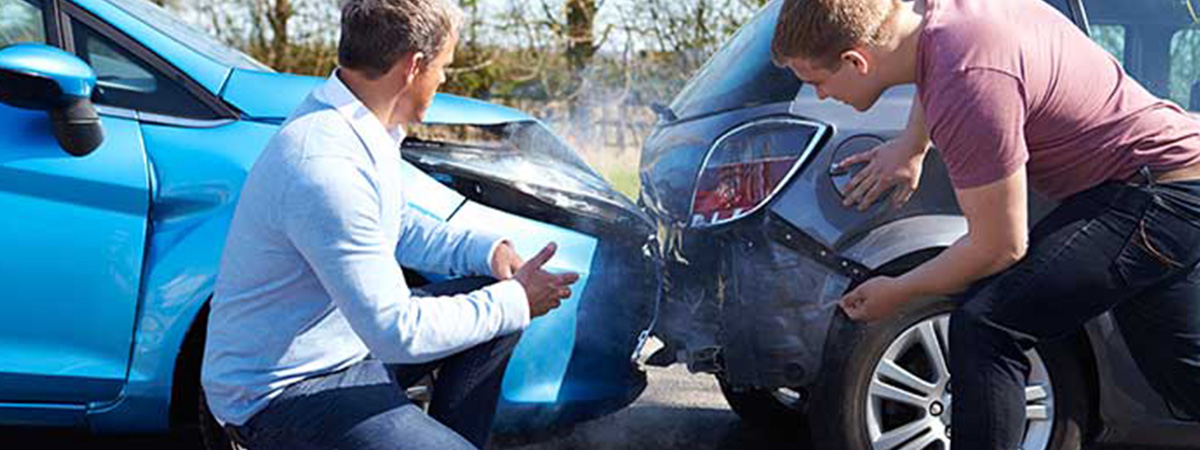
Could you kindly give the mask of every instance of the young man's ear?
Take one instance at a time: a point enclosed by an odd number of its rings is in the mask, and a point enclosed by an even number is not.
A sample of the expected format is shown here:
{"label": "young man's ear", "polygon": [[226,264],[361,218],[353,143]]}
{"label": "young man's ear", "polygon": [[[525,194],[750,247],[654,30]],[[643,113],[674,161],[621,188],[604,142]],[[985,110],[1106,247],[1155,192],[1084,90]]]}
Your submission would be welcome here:
{"label": "young man's ear", "polygon": [[843,64],[849,64],[853,70],[861,75],[865,75],[872,69],[869,55],[861,49],[851,49],[841,53],[841,60]]}

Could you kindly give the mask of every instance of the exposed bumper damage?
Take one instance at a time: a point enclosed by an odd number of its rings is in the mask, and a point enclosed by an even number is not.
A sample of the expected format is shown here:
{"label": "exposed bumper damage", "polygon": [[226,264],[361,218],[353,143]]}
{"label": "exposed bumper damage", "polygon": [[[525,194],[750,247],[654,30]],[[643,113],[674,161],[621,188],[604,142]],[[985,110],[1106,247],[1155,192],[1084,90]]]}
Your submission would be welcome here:
{"label": "exposed bumper damage", "polygon": [[[653,322],[653,332],[666,346],[646,361],[654,366],[685,362],[691,371],[713,373],[736,385],[760,387],[804,386],[814,381],[820,366],[826,336],[839,298],[850,284],[870,272],[865,267],[839,257],[771,213],[759,214],[757,219],[739,221],[717,230],[699,230],[680,224],[653,224],[649,214],[595,181],[595,174],[572,161],[533,159],[510,152],[503,146],[487,147],[483,145],[455,146],[420,140],[405,152],[407,159],[477,202],[600,237],[608,251],[592,268],[606,294],[586,312],[603,316],[602,320],[581,320],[579,324],[603,324],[579,331],[580,345],[601,350],[605,361],[630,360],[641,346],[640,333]],[[603,372],[599,358],[578,366]],[[629,376],[627,382],[645,382],[638,376]]]}
{"label": "exposed bumper damage", "polygon": [[666,256],[666,292],[656,333],[667,344],[664,351],[651,360],[652,364],[686,363],[691,371],[713,373],[736,385],[760,387],[804,386],[814,381],[821,362],[826,335],[841,296],[854,279],[861,279],[868,271],[855,263],[841,259],[806,238],[783,221],[768,214],[764,219],[736,225],[718,233],[696,232],[683,227],[661,227],[662,254]]}

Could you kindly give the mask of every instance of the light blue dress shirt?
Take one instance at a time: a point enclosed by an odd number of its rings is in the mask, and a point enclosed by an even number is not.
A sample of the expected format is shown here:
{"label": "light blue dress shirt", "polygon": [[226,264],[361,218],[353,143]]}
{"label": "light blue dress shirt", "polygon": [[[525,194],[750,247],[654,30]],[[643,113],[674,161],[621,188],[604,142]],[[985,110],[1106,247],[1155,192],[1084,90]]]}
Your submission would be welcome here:
{"label": "light blue dress shirt", "polygon": [[412,298],[400,265],[455,275],[490,275],[490,258],[501,239],[483,232],[458,229],[407,208],[401,173],[400,144],[403,130],[389,131],[335,75],[310,95],[268,144],[248,175],[229,231],[212,302],[201,380],[212,412],[220,422],[242,425],[288,386],[311,377],[343,369],[371,355],[387,363],[421,363],[448,356],[494,338],[526,328],[530,319],[525,290],[515,279],[501,282],[470,294],[437,298]]}

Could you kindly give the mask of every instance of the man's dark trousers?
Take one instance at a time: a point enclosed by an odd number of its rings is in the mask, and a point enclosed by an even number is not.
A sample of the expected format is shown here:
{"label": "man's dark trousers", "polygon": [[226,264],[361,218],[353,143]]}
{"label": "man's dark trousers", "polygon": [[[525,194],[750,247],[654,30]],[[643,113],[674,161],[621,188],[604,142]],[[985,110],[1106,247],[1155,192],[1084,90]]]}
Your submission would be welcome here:
{"label": "man's dark trousers", "polygon": [[1133,183],[1110,182],[1068,198],[1032,231],[1028,255],[1011,269],[978,283],[959,297],[961,304],[951,317],[950,353],[954,399],[952,445],[954,449],[1019,449],[1025,430],[1025,380],[1031,368],[1024,352],[1042,340],[1061,338],[1077,333],[1088,320],[1110,310],[1142,373],[1160,394],[1192,415],[1200,418],[1200,269],[1200,181],[1157,184],[1150,180]]}
{"label": "man's dark trousers", "polygon": [[[234,427],[234,431],[250,450],[360,449],[365,450],[400,449],[436,449],[459,450],[483,448],[488,441],[500,391],[503,373],[521,334],[517,333],[495,339],[437,361],[414,365],[389,365],[370,358],[341,371],[308,379],[289,387],[243,426]],[[472,278],[430,285],[414,291],[414,297],[440,296],[471,292],[496,281],[488,278]],[[437,368],[428,415],[406,396],[405,389],[417,383]]]}

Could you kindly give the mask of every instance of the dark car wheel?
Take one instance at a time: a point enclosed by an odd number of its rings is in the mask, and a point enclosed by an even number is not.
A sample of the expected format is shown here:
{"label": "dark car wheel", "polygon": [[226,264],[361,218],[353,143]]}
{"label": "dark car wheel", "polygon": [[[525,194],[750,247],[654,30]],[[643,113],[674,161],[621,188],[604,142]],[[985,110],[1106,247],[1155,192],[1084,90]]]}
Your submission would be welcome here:
{"label": "dark car wheel", "polygon": [[[810,422],[814,438],[823,448],[854,450],[896,450],[949,449],[951,388],[948,361],[949,316],[954,304],[945,299],[929,300],[909,309],[896,320],[867,327],[855,325],[841,313],[836,316],[826,348],[822,374],[813,393]],[[1026,387],[1027,422],[1023,445],[1023,450],[1073,450],[1081,447],[1090,401],[1079,358],[1073,353],[1069,342],[1043,344],[1027,353],[1032,368]]]}
{"label": "dark car wheel", "polygon": [[198,408],[199,430],[204,446],[208,450],[245,450],[232,441],[226,432],[209,410],[203,391],[199,389],[199,404]]}
{"label": "dark car wheel", "polygon": [[733,411],[744,421],[754,426],[783,431],[795,430],[807,426],[806,410],[807,394],[805,390],[786,388],[769,389],[763,388],[747,388],[735,387],[719,376],[717,377],[722,394]]}

